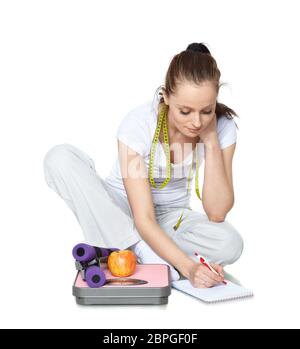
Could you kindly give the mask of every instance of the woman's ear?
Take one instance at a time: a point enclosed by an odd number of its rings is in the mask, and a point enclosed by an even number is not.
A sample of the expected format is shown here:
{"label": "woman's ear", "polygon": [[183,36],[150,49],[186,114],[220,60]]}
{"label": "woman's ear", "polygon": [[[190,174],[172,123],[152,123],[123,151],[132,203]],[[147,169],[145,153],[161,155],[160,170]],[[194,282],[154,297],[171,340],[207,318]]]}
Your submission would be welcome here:
{"label": "woman's ear", "polygon": [[164,100],[164,102],[167,106],[169,103],[169,101],[167,96],[165,92],[165,90],[166,89],[162,88],[162,93]]}

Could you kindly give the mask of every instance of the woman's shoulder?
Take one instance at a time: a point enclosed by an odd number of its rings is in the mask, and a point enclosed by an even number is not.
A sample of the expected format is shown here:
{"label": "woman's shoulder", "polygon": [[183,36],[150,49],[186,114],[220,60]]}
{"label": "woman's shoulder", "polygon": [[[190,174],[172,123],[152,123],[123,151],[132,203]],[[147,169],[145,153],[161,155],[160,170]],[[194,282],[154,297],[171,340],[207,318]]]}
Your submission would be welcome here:
{"label": "woman's shoulder", "polygon": [[222,115],[218,118],[217,123],[217,129],[218,137],[220,142],[221,148],[224,148],[236,142],[237,136],[237,131],[236,133],[237,125],[233,118],[229,118],[224,115]]}
{"label": "woman's shoulder", "polygon": [[117,130],[117,138],[137,152],[143,155],[148,154],[150,148],[154,130],[155,128],[155,122],[150,100],[137,105],[133,108],[129,110],[122,120]]}
{"label": "woman's shoulder", "polygon": [[137,105],[128,111],[126,115],[124,116],[123,120],[133,121],[138,123],[141,125],[148,126],[152,125],[155,121],[155,109],[151,101],[147,100]]}
{"label": "woman's shoulder", "polygon": [[230,125],[231,127],[234,126],[236,127],[236,124],[234,118],[230,118],[223,114],[217,120],[217,126],[220,130],[225,127],[228,127]]}

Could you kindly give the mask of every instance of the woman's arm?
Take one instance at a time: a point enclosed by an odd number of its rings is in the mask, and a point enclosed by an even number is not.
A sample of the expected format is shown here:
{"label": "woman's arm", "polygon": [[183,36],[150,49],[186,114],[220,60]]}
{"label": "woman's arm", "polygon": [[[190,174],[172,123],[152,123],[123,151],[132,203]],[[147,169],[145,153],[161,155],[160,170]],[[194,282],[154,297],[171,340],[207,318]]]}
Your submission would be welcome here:
{"label": "woman's arm", "polygon": [[152,195],[145,164],[142,156],[135,152],[120,141],[118,142],[120,167],[124,185],[132,212],[135,224],[138,231],[143,240],[153,249],[156,254],[173,266],[184,276],[189,279],[193,286],[201,288],[210,287],[223,281],[224,279],[222,266],[213,264],[213,266],[222,276],[218,276],[200,263],[197,263],[181,250],[177,245],[161,228],[157,222],[152,199]]}
{"label": "woman's arm", "polygon": [[217,137],[211,137],[209,141],[205,145],[205,162],[204,179],[202,199],[203,207],[209,219],[213,221],[220,222],[225,220],[226,215],[234,205],[234,193],[232,181],[232,160],[235,148],[235,144],[228,147],[223,150],[221,149]]}
{"label": "woman's arm", "polygon": [[120,141],[118,142],[120,167],[126,192],[133,216],[136,227],[141,237],[154,251],[158,255],[176,268],[183,276],[188,277],[190,271],[195,262],[179,248],[175,242],[164,232],[157,222],[153,205],[151,189],[147,177],[147,171],[142,156],[135,152]]}

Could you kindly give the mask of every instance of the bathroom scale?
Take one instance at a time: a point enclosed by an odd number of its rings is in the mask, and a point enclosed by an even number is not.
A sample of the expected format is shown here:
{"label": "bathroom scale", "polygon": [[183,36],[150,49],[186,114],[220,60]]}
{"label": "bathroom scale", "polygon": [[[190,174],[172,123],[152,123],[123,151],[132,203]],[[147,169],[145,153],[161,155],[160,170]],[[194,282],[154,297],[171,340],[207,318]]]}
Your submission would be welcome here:
{"label": "bathroom scale", "polygon": [[96,288],[90,288],[82,278],[82,274],[78,271],[73,286],[73,294],[76,299],[76,303],[81,305],[114,304],[151,304],[155,305],[166,304],[168,303],[168,297],[171,293],[171,282],[170,269],[169,265],[163,264],[137,264],[135,272],[128,277],[116,277],[111,274],[106,265],[103,269],[106,277],[106,282],[103,286]]}

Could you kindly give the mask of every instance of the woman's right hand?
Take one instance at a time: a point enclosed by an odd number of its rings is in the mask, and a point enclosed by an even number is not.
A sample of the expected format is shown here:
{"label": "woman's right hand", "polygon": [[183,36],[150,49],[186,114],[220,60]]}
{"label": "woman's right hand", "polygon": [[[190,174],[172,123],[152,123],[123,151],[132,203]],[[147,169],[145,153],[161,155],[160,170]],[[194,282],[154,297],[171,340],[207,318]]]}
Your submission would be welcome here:
{"label": "woman's right hand", "polygon": [[224,281],[223,267],[221,265],[210,263],[213,269],[217,271],[220,275],[220,276],[214,273],[208,268],[204,265],[200,263],[197,263],[193,264],[189,271],[189,273],[188,278],[191,283],[193,287],[202,288],[208,288],[218,284]]}

